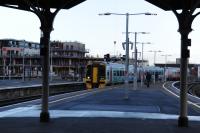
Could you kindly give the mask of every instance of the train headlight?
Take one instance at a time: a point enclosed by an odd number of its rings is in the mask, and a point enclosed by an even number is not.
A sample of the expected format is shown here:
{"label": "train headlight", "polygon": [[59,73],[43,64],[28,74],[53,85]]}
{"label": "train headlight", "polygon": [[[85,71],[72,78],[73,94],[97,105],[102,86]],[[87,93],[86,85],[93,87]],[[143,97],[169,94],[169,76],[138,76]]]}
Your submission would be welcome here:
{"label": "train headlight", "polygon": [[89,75],[87,78],[88,79],[90,79]]}

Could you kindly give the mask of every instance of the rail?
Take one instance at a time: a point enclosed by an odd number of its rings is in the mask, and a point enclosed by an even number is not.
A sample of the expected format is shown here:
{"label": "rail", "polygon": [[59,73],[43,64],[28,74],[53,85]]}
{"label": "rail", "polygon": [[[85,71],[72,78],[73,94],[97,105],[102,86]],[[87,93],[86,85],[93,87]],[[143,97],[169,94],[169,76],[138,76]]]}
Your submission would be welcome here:
{"label": "rail", "polygon": [[189,94],[194,95],[200,97],[200,82],[193,82],[192,84],[191,82],[188,88],[188,93],[191,93]]}
{"label": "rail", "polygon": [[[188,83],[188,93],[192,95],[200,97],[200,82],[198,81],[194,82],[192,82]],[[177,86],[175,87],[179,89],[180,87],[180,82],[177,82],[173,85]]]}

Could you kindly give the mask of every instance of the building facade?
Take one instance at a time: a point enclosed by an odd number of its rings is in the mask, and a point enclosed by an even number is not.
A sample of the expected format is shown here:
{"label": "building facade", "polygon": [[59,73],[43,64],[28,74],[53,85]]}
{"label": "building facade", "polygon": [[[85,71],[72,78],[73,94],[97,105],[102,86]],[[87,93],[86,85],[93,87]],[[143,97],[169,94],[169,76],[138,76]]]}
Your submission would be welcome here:
{"label": "building facade", "polygon": [[[42,70],[41,66],[40,51],[40,45],[39,43],[24,41],[26,40],[5,39],[1,39],[0,42],[0,78],[3,79],[24,78],[26,79],[37,78],[42,76],[41,72]],[[50,43],[50,74],[51,78],[60,78],[70,80],[82,80],[85,74],[85,69],[87,62],[87,58],[86,60],[85,54],[89,52],[89,51],[85,49],[85,44],[84,44],[77,42],[64,42],[54,41]]]}
{"label": "building facade", "polygon": [[89,50],[85,49],[85,44],[84,44],[77,42],[65,42],[53,41],[55,42],[51,42],[50,57],[51,58],[50,63],[50,71],[54,72],[52,73],[56,75],[57,75],[63,79],[72,80],[82,80],[85,75],[86,67],[88,60],[85,55],[87,53],[89,53]]}

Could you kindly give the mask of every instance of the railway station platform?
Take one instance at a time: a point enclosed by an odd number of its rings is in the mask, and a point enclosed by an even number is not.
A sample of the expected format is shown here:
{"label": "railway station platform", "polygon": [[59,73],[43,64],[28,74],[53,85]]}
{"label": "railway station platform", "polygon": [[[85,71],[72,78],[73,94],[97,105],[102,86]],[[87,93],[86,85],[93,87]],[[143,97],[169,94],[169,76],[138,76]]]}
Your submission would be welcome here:
{"label": "railway station platform", "polygon": [[20,106],[12,107],[8,107],[0,110],[0,128],[2,133],[67,133],[65,132],[72,133],[146,133],[150,132],[155,133],[197,133],[200,129],[200,115],[199,110],[189,105],[188,111],[189,119],[189,127],[181,128],[177,126],[179,113],[179,99],[163,88],[161,83],[152,85],[148,88],[145,86],[133,89],[131,84],[129,87],[129,99],[124,99],[125,93],[126,91],[124,86],[112,86],[102,89],[88,91],[88,93],[83,95],[80,93],[78,97],[70,96],[72,98],[60,100],[51,101],[49,107],[51,119],[49,123],[39,123],[40,106],[33,102],[24,103]]}

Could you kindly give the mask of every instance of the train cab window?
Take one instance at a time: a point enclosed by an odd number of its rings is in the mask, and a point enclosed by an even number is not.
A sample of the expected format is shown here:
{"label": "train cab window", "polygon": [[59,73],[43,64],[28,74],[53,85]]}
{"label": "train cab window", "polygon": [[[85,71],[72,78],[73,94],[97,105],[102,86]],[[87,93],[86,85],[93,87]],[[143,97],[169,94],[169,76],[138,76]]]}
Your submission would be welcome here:
{"label": "train cab window", "polygon": [[109,77],[109,70],[107,73],[107,77]]}
{"label": "train cab window", "polygon": [[123,72],[124,71],[120,70],[120,76],[123,76]]}
{"label": "train cab window", "polygon": [[120,76],[120,71],[117,71],[117,76]]}
{"label": "train cab window", "polygon": [[113,72],[114,77],[115,76],[117,76],[117,73],[115,69]]}
{"label": "train cab window", "polygon": [[87,68],[86,76],[91,76],[92,72],[92,66],[90,65],[88,65]]}
{"label": "train cab window", "polygon": [[125,75],[123,70],[122,72],[122,76],[124,76]]}
{"label": "train cab window", "polygon": [[105,77],[105,72],[106,74],[105,70],[105,66],[104,65],[100,65],[99,67],[99,71],[100,77]]}

